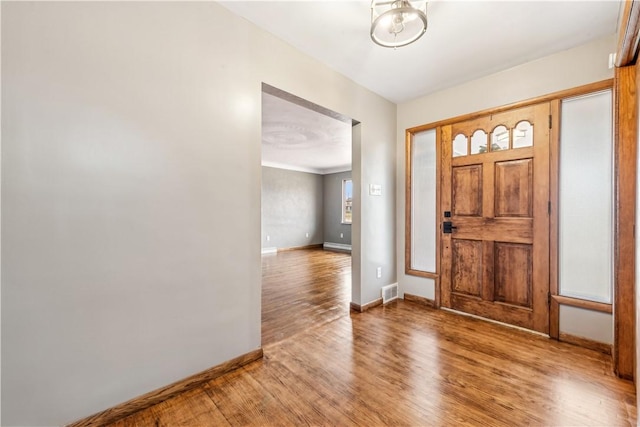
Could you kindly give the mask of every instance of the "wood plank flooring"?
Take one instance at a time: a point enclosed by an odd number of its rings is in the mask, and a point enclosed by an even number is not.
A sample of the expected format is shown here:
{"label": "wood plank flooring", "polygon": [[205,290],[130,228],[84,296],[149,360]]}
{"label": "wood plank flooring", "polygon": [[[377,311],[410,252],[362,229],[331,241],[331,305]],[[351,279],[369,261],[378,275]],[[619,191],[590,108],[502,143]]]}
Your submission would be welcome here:
{"label": "wood plank flooring", "polygon": [[262,256],[262,342],[263,346],[292,336],[307,329],[348,314],[351,297],[351,258],[350,254],[313,249],[288,251]]}
{"label": "wood plank flooring", "polygon": [[[130,426],[321,425],[403,425],[418,426],[473,425],[506,426],[535,425],[564,425],[621,426],[636,425],[637,415],[633,383],[615,378],[609,356],[526,332],[403,301],[398,301],[363,313],[332,310],[309,310],[320,315],[318,322],[300,331],[293,327],[285,334],[295,334],[264,345],[264,358],[182,395],[128,417],[112,425],[120,427]],[[284,283],[287,269],[282,264],[277,270]],[[333,280],[345,280],[338,274]]]}

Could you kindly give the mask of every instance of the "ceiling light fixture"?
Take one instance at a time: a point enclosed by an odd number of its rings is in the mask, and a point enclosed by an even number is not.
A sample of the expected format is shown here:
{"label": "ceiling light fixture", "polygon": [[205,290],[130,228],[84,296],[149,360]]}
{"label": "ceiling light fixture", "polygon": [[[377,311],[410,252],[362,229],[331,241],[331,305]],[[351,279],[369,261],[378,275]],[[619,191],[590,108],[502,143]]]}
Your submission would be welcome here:
{"label": "ceiling light fixture", "polygon": [[395,0],[396,1],[382,0],[372,0],[371,5],[371,28],[370,35],[372,40],[377,44],[384,47],[398,47],[405,46],[417,40],[426,32],[427,26],[427,18],[426,14],[427,2],[423,1]]}

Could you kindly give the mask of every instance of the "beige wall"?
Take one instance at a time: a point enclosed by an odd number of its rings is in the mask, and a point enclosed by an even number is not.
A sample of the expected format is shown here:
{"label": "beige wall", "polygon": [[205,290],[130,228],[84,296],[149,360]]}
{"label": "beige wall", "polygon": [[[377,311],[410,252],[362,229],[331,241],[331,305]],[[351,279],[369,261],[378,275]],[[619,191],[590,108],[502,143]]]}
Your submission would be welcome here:
{"label": "beige wall", "polygon": [[[396,281],[396,260],[401,290],[429,297],[434,293],[429,281],[404,276],[404,128],[500,105],[611,77],[606,65],[614,40],[609,38],[400,105],[390,103],[213,3],[160,3],[2,2],[2,425],[59,425],[90,414],[260,347],[260,95],[264,82],[362,122],[353,131],[354,224],[353,229],[353,301],[363,305],[380,297],[380,287]],[[382,197],[367,196],[368,184],[382,184]],[[384,270],[381,280],[374,275],[378,265]]]}
{"label": "beige wall", "polygon": [[[2,2],[2,425],[60,425],[104,409],[260,347],[260,190],[261,86],[264,82],[362,122],[354,133],[354,180],[358,189],[376,183],[383,185],[383,197],[357,196],[354,232],[354,302],[361,304],[378,298],[381,286],[395,282],[395,161],[396,107],[212,2]],[[374,278],[377,265],[383,266],[383,279]]]}
{"label": "beige wall", "polygon": [[[434,281],[404,274],[404,249],[405,164],[404,160],[405,140],[405,129],[490,108],[504,105],[606,79],[613,78],[613,70],[608,69],[608,54],[615,51],[615,37],[612,35],[587,44],[549,56],[476,80],[398,105],[397,120],[398,124],[397,143],[398,172],[397,177],[397,190],[398,280],[401,294],[405,292],[433,299],[435,295]],[[611,329],[611,316],[602,317],[598,313],[588,320],[595,322],[593,339],[611,336],[604,331]],[[561,319],[562,330],[585,330],[580,323],[585,319],[582,311],[580,317],[571,316],[572,310],[565,310],[565,315]]]}

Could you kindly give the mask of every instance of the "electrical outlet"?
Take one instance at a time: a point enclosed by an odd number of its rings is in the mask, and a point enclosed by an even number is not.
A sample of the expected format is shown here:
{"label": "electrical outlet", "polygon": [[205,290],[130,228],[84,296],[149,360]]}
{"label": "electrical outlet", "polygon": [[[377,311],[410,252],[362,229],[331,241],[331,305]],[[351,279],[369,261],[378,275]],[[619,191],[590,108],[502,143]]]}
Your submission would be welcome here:
{"label": "electrical outlet", "polygon": [[309,237],[309,233],[307,231],[306,235],[307,239]]}
{"label": "electrical outlet", "polygon": [[268,234],[266,237],[267,242],[268,241],[270,241],[270,237]]}
{"label": "electrical outlet", "polygon": [[340,238],[343,238],[343,233],[340,233]]}
{"label": "electrical outlet", "polygon": [[382,267],[377,267],[377,278],[381,278],[382,276]]}

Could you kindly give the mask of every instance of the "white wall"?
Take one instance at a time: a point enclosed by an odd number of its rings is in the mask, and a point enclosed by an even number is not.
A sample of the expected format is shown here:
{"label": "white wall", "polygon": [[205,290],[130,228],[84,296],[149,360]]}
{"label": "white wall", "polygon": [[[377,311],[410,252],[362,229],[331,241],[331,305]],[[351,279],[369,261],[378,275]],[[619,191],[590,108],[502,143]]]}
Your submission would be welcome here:
{"label": "white wall", "polygon": [[[397,157],[398,161],[397,188],[397,227],[398,281],[401,294],[405,292],[432,299],[435,295],[435,281],[404,274],[404,242],[405,170],[404,154],[405,146],[405,129],[512,103],[606,79],[613,78],[613,70],[608,70],[608,54],[615,51],[615,37],[612,35],[587,44],[549,56],[470,82],[398,105]],[[595,322],[601,322],[600,316],[596,315]],[[571,325],[572,318],[564,319]],[[611,323],[610,315],[607,324]]]}
{"label": "white wall", "polygon": [[[360,121],[353,161],[358,167],[359,203],[356,249],[361,260],[354,262],[354,302],[362,304],[378,298],[380,286],[395,282],[395,105],[364,89],[211,2],[104,2],[2,2],[2,395],[2,425],[60,425],[88,415],[260,347],[260,159],[261,87],[262,81]],[[383,197],[372,198],[359,194],[370,183],[382,183]],[[375,279],[375,266],[383,266],[383,280]]]}

